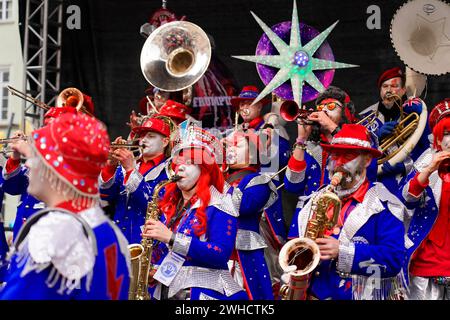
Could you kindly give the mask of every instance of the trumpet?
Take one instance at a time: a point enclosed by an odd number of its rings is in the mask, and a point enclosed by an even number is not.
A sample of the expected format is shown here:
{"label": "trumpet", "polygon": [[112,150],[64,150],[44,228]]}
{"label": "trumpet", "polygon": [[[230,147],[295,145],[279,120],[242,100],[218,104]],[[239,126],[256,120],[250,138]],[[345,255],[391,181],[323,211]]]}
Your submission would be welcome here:
{"label": "trumpet", "polygon": [[29,102],[46,111],[50,109],[50,106],[49,106],[43,102],[37,99],[18,90],[10,86],[7,86],[8,91],[14,96],[16,96],[23,99],[28,102]]}
{"label": "trumpet", "polygon": [[136,142],[139,140],[134,140],[130,141],[126,141],[125,143],[116,143],[112,142],[110,145],[110,150],[109,154],[108,159],[113,159],[113,151],[117,149],[123,148],[128,150],[132,152],[134,156],[134,159],[139,159],[142,155],[143,150],[142,146],[137,145]]}
{"label": "trumpet", "polygon": [[62,91],[58,96],[56,102],[57,107],[71,107],[75,108],[78,112],[82,112],[92,117],[94,117],[94,115],[88,111],[86,107],[84,105],[84,97],[82,92],[76,88],[70,87],[72,88],[67,88]]}
{"label": "trumpet", "polygon": [[304,123],[309,124],[314,124],[314,122],[310,121],[307,120],[308,116],[315,112],[314,110],[307,110],[301,109],[297,103],[295,101],[291,100],[286,100],[288,101],[283,102],[281,106],[280,107],[280,115],[284,120],[288,122],[295,121]]}

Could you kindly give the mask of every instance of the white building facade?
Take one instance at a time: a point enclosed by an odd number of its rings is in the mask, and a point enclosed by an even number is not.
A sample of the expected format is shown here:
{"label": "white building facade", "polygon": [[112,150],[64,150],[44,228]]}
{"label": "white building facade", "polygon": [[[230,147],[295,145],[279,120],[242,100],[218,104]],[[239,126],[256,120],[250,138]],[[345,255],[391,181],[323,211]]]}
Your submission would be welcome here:
{"label": "white building facade", "polygon": [[[22,46],[19,29],[19,11],[18,4],[19,0],[0,0],[0,137],[5,138],[9,129],[12,135],[18,129],[22,118],[22,100],[9,94],[7,87],[9,85],[22,91],[24,80],[24,66],[22,50]],[[11,226],[14,220],[19,196],[13,196],[5,195],[2,211],[4,215],[4,222],[7,227]],[[3,155],[0,155],[0,164],[4,159]],[[4,146],[0,145],[1,150]]]}

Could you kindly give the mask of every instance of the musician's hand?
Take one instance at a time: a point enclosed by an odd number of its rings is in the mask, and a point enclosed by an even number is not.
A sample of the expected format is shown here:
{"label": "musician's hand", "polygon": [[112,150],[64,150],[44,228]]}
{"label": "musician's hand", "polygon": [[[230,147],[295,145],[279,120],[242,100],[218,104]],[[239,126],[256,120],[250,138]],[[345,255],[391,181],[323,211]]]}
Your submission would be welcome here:
{"label": "musician's hand", "polygon": [[133,110],[130,116],[130,122],[126,123],[132,129],[139,126],[139,118],[136,114],[134,110]]}
{"label": "musician's hand", "polygon": [[142,236],[147,238],[151,238],[162,242],[167,243],[170,241],[172,235],[172,231],[164,224],[160,221],[159,221],[152,219],[148,219],[145,223],[144,230]]}
{"label": "musician's hand", "polygon": [[308,117],[308,120],[313,121],[319,124],[323,132],[331,134],[338,126],[324,111],[319,111],[321,112],[315,112],[311,113]]}
{"label": "musician's hand", "polygon": [[395,126],[399,123],[396,121],[391,121],[383,124],[378,130],[377,135],[380,141],[391,134],[395,128]]}
{"label": "musician's hand", "polygon": [[316,239],[316,243],[318,244],[320,250],[321,256],[321,260],[329,260],[338,258],[339,252],[339,240],[333,237],[327,237],[325,238],[320,238]]}
{"label": "musician's hand", "polygon": [[434,171],[438,170],[439,166],[440,166],[441,162],[448,158],[450,158],[450,151],[441,151],[434,154],[432,160],[430,164],[424,171],[426,171],[431,175]]}
{"label": "musician's hand", "polygon": [[155,274],[157,271],[157,269],[151,269],[150,271],[149,269],[148,280],[148,285],[151,287],[153,287],[157,282],[158,281],[153,278]]}
{"label": "musician's hand", "polygon": [[135,161],[133,153],[131,151],[124,148],[120,148],[116,150],[115,149],[113,156],[113,157],[119,161],[126,172],[128,172],[132,170],[136,167],[136,161]]}
{"label": "musician's hand", "polygon": [[[117,148],[111,147],[110,150],[109,156],[107,161],[107,165],[113,167],[117,167],[119,163],[119,161],[116,155]],[[126,141],[120,136],[113,141],[114,144],[126,143]]]}

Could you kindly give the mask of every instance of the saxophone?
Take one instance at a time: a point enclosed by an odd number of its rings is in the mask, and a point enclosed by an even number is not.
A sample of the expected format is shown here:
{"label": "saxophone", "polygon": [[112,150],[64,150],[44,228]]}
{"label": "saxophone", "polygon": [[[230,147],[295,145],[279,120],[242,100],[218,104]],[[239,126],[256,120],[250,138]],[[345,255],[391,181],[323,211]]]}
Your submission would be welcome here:
{"label": "saxophone", "polygon": [[[128,247],[131,256],[132,278],[130,282],[129,293],[128,300],[150,300],[150,296],[148,290],[148,278],[151,267],[151,258],[153,249],[159,243],[152,239],[142,238],[141,243],[130,244]],[[152,196],[152,198],[147,207],[145,221],[149,219],[159,220],[161,214],[158,205],[159,194],[160,190],[170,183],[180,180],[179,176],[174,174],[170,178],[159,183],[155,187]]]}
{"label": "saxophone", "polygon": [[[326,230],[331,230],[336,224],[340,213],[341,205],[341,201],[334,192],[335,187],[339,185],[343,177],[343,173],[338,172],[333,175],[330,184],[324,192],[314,198],[311,210],[312,214],[306,228],[305,236],[288,241],[282,248],[279,255],[279,263],[284,272],[288,273],[290,277],[288,285],[283,285],[280,289],[280,294],[283,300],[305,300],[307,296],[307,291],[313,271],[318,265],[320,261],[320,250],[315,240],[324,236]],[[331,205],[333,205],[333,215],[331,219],[328,218],[327,213]]]}

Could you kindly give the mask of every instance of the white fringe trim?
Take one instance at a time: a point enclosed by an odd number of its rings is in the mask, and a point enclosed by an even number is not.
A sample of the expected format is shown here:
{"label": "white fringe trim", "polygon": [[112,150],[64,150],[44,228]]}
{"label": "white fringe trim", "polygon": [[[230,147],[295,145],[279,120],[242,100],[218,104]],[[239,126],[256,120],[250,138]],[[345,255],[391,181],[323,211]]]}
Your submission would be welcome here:
{"label": "white fringe trim", "polygon": [[[59,288],[57,291],[58,294],[63,295],[70,295],[74,289],[81,289],[81,282],[82,278],[78,278],[76,277],[72,278],[64,277],[55,267],[51,262],[51,261],[43,263],[36,263],[31,256],[28,250],[28,245],[24,244],[20,250],[16,254],[16,259],[17,267],[19,268],[24,267],[20,275],[23,278],[28,274],[32,272],[39,273],[48,268],[51,267],[50,272],[45,282],[48,288],[55,288],[59,282]],[[93,275],[93,269],[86,275],[86,291],[89,292],[91,286]]]}
{"label": "white fringe trim", "polygon": [[352,275],[352,300],[400,300],[405,298],[407,289],[406,282],[402,273],[400,272],[396,277],[386,278],[380,278],[375,276],[370,276]]}

